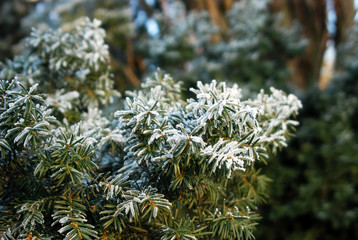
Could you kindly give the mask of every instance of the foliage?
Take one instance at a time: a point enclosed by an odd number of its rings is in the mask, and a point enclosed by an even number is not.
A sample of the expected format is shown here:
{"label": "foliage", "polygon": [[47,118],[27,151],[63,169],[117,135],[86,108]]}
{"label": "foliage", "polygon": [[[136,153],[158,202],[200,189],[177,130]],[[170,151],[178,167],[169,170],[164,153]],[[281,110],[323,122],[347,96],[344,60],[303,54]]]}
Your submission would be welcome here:
{"label": "foliage", "polygon": [[8,61],[6,67],[7,71],[11,71],[19,73],[27,77],[28,81],[27,85],[36,83],[40,84],[41,92],[49,93],[53,96],[47,98],[47,103],[53,107],[61,117],[73,116],[69,121],[76,121],[78,117],[72,113],[83,111],[87,111],[88,107],[104,106],[113,101],[113,97],[119,95],[118,91],[113,90],[113,76],[110,72],[109,63],[109,56],[108,45],[104,43],[105,32],[100,26],[101,22],[98,20],[91,21],[87,19],[70,32],[64,32],[60,30],[53,30],[49,29],[45,31],[33,29],[30,37],[26,39],[27,48],[22,55],[18,56],[12,61]]}
{"label": "foliage", "polygon": [[[357,80],[357,28],[353,27],[349,32],[347,41],[338,46],[337,71],[332,81],[325,91],[314,89],[309,90],[301,98],[305,107],[298,118],[301,124],[297,131],[297,136],[286,150],[266,169],[265,174],[271,177],[277,176],[276,184],[271,189],[272,200],[264,213],[264,217],[258,236],[265,236],[265,239],[351,239],[358,236],[357,226],[358,212],[357,206],[358,202],[357,186],[358,182],[356,177],[358,169],[357,165],[358,129],[357,120],[358,113]],[[272,233],[271,238],[267,234],[267,230]],[[279,229],[273,226],[280,225]]]}
{"label": "foliage", "polygon": [[25,37],[28,33],[22,29],[21,24],[21,20],[34,8],[34,3],[27,2],[19,0],[2,0],[0,3],[0,32],[2,33],[0,39],[0,61],[4,61],[6,58],[11,58],[17,53],[22,50],[21,39]]}
{"label": "foliage", "polygon": [[[159,27],[159,34],[148,36],[138,28],[135,13],[128,10],[129,2],[112,0],[62,0],[58,1],[41,1],[30,15],[22,21],[25,30],[33,26],[39,27],[27,41],[27,50],[15,59],[7,63],[1,77],[4,91],[3,100],[5,108],[1,111],[0,224],[4,239],[48,238],[61,239],[67,236],[110,239],[204,239],[251,238],[253,233],[258,239],[351,239],[357,237],[357,136],[357,27],[350,29],[346,42],[337,48],[337,73],[325,92],[315,89],[302,91],[301,97],[305,107],[299,118],[298,136],[290,143],[291,147],[274,157],[271,152],[286,145],[288,135],[282,121],[273,116],[278,110],[262,111],[262,101],[237,99],[232,102],[219,103],[213,96],[226,96],[222,85],[202,85],[192,93],[194,100],[182,101],[179,80],[185,81],[185,90],[195,86],[198,79],[207,80],[214,78],[248,84],[251,88],[286,87],[290,75],[287,62],[300,55],[305,46],[298,25],[282,26],[283,16],[272,14],[269,8],[271,1],[251,0],[239,0],[223,15],[226,27],[214,25],[211,11],[190,10],[191,1],[162,1],[146,11],[147,17],[155,20]],[[5,0],[1,8],[0,25],[4,22],[12,27],[4,29],[6,41],[1,41],[2,47],[12,51],[8,44],[18,39],[19,24],[23,2],[12,5]],[[146,70],[146,74],[151,74],[158,66],[172,73],[174,77],[159,74],[143,83],[143,89],[126,93],[130,97],[126,105],[114,97],[115,106],[108,106],[113,96],[112,88],[126,89],[129,81],[136,83],[135,75]],[[90,29],[95,32],[96,48],[90,43],[81,56],[94,53],[101,48],[105,60],[97,59],[98,70],[82,58],[67,53],[81,51],[84,39],[80,38]],[[264,157],[269,164],[260,172],[256,154]],[[84,21],[84,16],[95,17],[102,21],[102,27],[95,21]],[[267,142],[256,142],[251,156],[249,142],[255,142],[257,137]],[[274,106],[275,99],[263,93],[270,106]],[[237,119],[250,125],[240,130]],[[238,110],[235,104],[239,104],[242,112],[236,115],[230,109]],[[144,58],[144,65],[133,49],[138,50]],[[113,111],[120,108],[119,116],[113,119]],[[260,213],[264,217],[255,233]],[[46,48],[35,44],[36,40],[45,43]],[[98,83],[101,77],[106,78],[104,86]],[[23,105],[19,108],[12,108],[15,102]],[[256,132],[255,118],[261,129]],[[260,206],[268,197],[269,205]],[[243,139],[243,143],[233,141],[232,138]],[[10,7],[16,9],[16,13],[6,10]],[[63,65],[63,59],[74,64]],[[251,127],[253,132],[241,135]],[[9,35],[16,29],[15,39]],[[207,92],[208,87],[219,92]],[[61,31],[48,29],[60,27]],[[266,130],[273,126],[272,133]]]}
{"label": "foliage", "polygon": [[[112,121],[105,119],[99,110],[84,107],[85,111],[77,108],[81,121],[73,125],[64,118],[51,117],[52,110],[45,104],[50,95],[38,95],[40,85],[30,85],[31,81],[42,81],[41,77],[50,73],[49,79],[54,81],[53,88],[60,87],[65,95],[73,90],[70,84],[61,82],[55,77],[64,74],[74,74],[85,65],[95,74],[100,74],[102,57],[99,53],[93,62],[90,57],[75,58],[71,65],[64,64],[68,56],[62,53],[63,59],[55,52],[48,51],[57,43],[51,39],[66,36],[69,40],[70,47],[78,41],[93,41],[91,37],[101,40],[101,30],[96,22],[88,21],[76,28],[85,38],[76,38],[78,33],[64,33],[53,31],[35,35],[28,41],[31,50],[31,44],[52,43],[36,56],[40,63],[47,61],[48,69],[33,64],[32,59],[23,57],[23,67],[30,66],[36,71],[22,71],[18,78],[6,66],[1,73],[1,175],[1,202],[0,225],[3,239],[160,239],[199,239],[203,238],[232,239],[252,239],[258,216],[255,210],[266,198],[266,184],[270,180],[254,168],[255,162],[268,159],[268,153],[285,146],[287,139],[297,122],[289,119],[302,107],[297,97],[272,88],[269,95],[262,90],[254,99],[243,99],[238,86],[228,87],[223,83],[198,84],[198,89],[191,89],[197,98],[185,101],[181,100],[180,84],[174,81],[169,75],[158,72],[144,83],[141,90],[131,92],[122,110],[116,111]],[[96,87],[102,76],[95,79],[92,86],[88,74],[83,79],[74,77],[73,81],[81,86]],[[113,95],[112,89],[105,89],[105,94]],[[8,64],[15,69],[16,60]],[[106,75],[110,71],[106,68],[101,73]],[[87,54],[91,56],[96,55],[95,51]],[[41,85],[45,93],[49,89]],[[85,94],[78,88],[79,95]],[[32,75],[37,71],[39,75]]]}
{"label": "foliage", "polygon": [[110,62],[112,70],[115,74],[114,81],[116,88],[122,91],[134,86],[139,86],[139,83],[136,63],[137,61],[133,49],[133,43],[132,38],[135,28],[130,7],[128,1],[118,0],[60,0],[56,1],[41,1],[36,9],[26,16],[22,21],[22,27],[25,29],[30,29],[33,27],[43,30],[48,29],[54,29],[61,28],[65,31],[72,31],[75,26],[87,17],[92,19],[95,18],[102,22],[102,27],[106,32],[106,41],[109,47],[109,52],[111,60]]}
{"label": "foliage", "polygon": [[328,87],[329,94],[334,94],[337,87],[340,92],[342,92],[350,97],[355,96],[358,91],[358,86],[355,80],[356,80],[358,63],[358,54],[357,49],[358,43],[358,39],[356,36],[358,29],[357,25],[350,27],[346,33],[347,37],[346,41],[337,46],[337,59],[336,66],[337,70],[335,75],[333,79],[332,78],[333,83]]}
{"label": "foliage", "polygon": [[289,28],[281,25],[282,15],[273,15],[270,11],[268,1],[256,0],[245,0],[234,3],[231,9],[226,12],[225,19],[227,27],[224,29],[212,23],[211,15],[206,11],[186,10],[181,1],[174,1],[167,4],[168,11],[158,13],[155,18],[159,25],[160,32],[159,36],[149,37],[147,41],[139,42],[139,48],[151,70],[158,66],[173,73],[175,78],[185,81],[185,85],[194,84],[198,79],[223,79],[233,82],[248,83],[253,89],[259,89],[263,86],[268,87],[273,85],[287,88],[287,80],[290,76],[289,70],[286,66],[287,61],[303,53],[307,42],[300,36],[300,29],[298,24],[294,22]]}

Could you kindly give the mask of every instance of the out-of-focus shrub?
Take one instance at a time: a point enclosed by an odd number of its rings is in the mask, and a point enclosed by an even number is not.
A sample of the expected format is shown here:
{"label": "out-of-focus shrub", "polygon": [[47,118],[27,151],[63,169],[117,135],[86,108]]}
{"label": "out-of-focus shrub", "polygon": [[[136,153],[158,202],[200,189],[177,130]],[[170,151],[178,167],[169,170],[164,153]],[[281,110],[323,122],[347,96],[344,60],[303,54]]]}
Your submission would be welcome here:
{"label": "out-of-focus shrub", "polygon": [[266,174],[276,179],[275,183],[271,185],[272,197],[266,209],[258,237],[260,239],[305,239],[309,240],[318,239],[326,240],[341,239],[355,239],[358,235],[358,147],[358,74],[357,27],[350,29],[347,40],[338,47],[337,71],[329,86],[323,91],[316,89],[308,90],[301,98],[304,108],[299,118],[301,124],[298,129],[297,136],[290,144],[290,148],[285,150],[274,164],[269,166],[269,170]]}
{"label": "out-of-focus shrub", "polygon": [[307,43],[300,35],[301,31],[298,24],[294,23],[288,28],[281,26],[282,15],[272,15],[268,5],[269,1],[256,0],[252,1],[245,0],[234,3],[231,9],[226,12],[225,16],[226,28],[213,24],[209,11],[187,10],[179,0],[167,5],[167,11],[158,13],[155,18],[159,25],[160,33],[154,37],[148,37],[148,41],[141,41],[138,46],[144,57],[149,70],[159,66],[165,70],[172,72],[176,78],[184,81],[187,86],[199,79],[223,79],[227,81],[249,84],[254,89],[271,86],[287,87],[290,72],[286,65],[288,60],[302,54]]}

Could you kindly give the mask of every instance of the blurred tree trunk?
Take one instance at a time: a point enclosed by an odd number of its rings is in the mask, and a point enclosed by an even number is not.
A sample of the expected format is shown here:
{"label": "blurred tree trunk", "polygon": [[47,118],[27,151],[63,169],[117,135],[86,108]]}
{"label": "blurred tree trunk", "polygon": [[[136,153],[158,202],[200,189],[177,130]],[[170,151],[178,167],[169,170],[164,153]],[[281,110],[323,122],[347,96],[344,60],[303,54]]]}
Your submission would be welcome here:
{"label": "blurred tree trunk", "polygon": [[345,36],[346,34],[347,28],[351,27],[354,23],[354,16],[356,12],[355,8],[354,7],[354,1],[352,0],[343,0],[345,1],[339,0],[334,0],[336,15],[337,13],[337,23],[336,21],[337,30],[336,35],[334,39],[336,44],[338,44],[341,42],[345,40]]}
{"label": "blurred tree trunk", "polygon": [[205,9],[206,10],[210,13],[211,21],[214,24],[218,26],[225,32],[227,29],[227,24],[225,18],[225,12],[230,9],[234,1],[235,0],[183,0],[188,10],[189,9],[197,9],[201,10]]}
{"label": "blurred tree trunk", "polygon": [[[274,12],[278,12],[282,11],[284,15],[284,25],[289,25],[293,19],[298,19],[302,26],[305,37],[309,40],[309,44],[305,54],[297,59],[293,60],[288,63],[294,72],[292,79],[294,83],[302,88],[305,88],[317,83],[319,77],[323,59],[323,55],[326,49],[326,43],[329,37],[326,25],[326,20],[327,16],[326,11],[326,0],[273,0],[271,5]],[[333,0],[337,17],[336,28],[336,35],[332,37],[337,45],[340,41],[344,41],[347,28],[353,25],[355,12],[353,0]]]}
{"label": "blurred tree trunk", "polygon": [[328,32],[326,26],[326,0],[273,0],[272,5],[271,5],[274,12],[278,12],[282,11],[284,15],[284,25],[289,25],[293,19],[297,19],[302,25],[304,35],[309,41],[307,49],[304,55],[298,58],[293,60],[288,63],[289,67],[293,70],[292,81],[301,88],[305,88],[314,83],[318,79],[324,52],[326,47],[326,43],[328,39]]}

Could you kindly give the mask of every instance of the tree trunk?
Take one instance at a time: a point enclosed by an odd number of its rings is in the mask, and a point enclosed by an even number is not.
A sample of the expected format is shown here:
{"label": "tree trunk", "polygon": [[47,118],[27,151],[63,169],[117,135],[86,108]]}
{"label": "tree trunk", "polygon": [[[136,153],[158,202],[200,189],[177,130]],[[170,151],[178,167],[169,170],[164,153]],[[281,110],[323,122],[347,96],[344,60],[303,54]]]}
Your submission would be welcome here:
{"label": "tree trunk", "polygon": [[356,12],[355,7],[354,9],[354,4],[353,0],[343,0],[345,1],[339,0],[334,0],[336,15],[337,13],[337,23],[336,21],[337,30],[336,35],[334,39],[336,44],[338,44],[343,41],[345,40],[346,33],[348,28],[352,26],[354,23],[354,16]]}
{"label": "tree trunk", "polygon": [[326,26],[326,0],[274,0],[271,5],[274,12],[278,12],[282,11],[284,15],[284,25],[289,25],[296,18],[302,25],[304,35],[307,39],[309,41],[307,49],[304,55],[287,63],[294,73],[291,80],[297,85],[302,88],[308,87],[318,81],[321,66],[324,52],[326,47],[326,43],[328,39],[328,32]]}
{"label": "tree trunk", "polygon": [[[319,77],[327,41],[329,37],[326,25],[326,0],[273,0],[271,7],[276,12],[282,11],[284,14],[284,25],[289,25],[292,20],[296,19],[301,23],[305,37],[309,40],[309,44],[305,54],[300,58],[293,60],[288,63],[294,72],[292,81],[297,85],[305,88],[317,84]],[[333,0],[337,17],[336,28],[336,35],[333,37],[336,45],[345,40],[346,30],[354,24],[355,9],[353,0]]]}

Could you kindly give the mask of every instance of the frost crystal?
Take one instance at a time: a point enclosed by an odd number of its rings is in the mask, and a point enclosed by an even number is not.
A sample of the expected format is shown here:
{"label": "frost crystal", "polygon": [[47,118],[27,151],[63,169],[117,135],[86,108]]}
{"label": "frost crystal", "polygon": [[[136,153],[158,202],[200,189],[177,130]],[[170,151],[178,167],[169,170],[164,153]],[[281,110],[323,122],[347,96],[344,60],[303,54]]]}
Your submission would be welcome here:
{"label": "frost crystal", "polygon": [[121,123],[120,127],[121,131],[131,130],[126,139],[127,161],[135,160],[139,164],[149,161],[154,165],[163,164],[167,161],[182,162],[189,166],[198,162],[204,162],[212,173],[224,174],[229,179],[234,172],[243,171],[256,160],[267,157],[267,146],[271,146],[274,150],[278,147],[286,145],[286,135],[289,126],[293,126],[298,123],[288,118],[292,115],[296,114],[301,105],[300,101],[293,95],[287,95],[281,91],[272,88],[270,96],[261,91],[255,100],[243,100],[241,94],[241,90],[237,86],[227,87],[225,83],[218,83],[214,80],[211,84],[203,84],[198,81],[198,89],[191,89],[196,95],[196,99],[189,99],[187,103],[170,101],[177,98],[177,91],[173,91],[173,83],[171,78],[166,75],[162,76],[157,74],[154,79],[149,79],[143,84],[144,90],[130,93],[133,99],[127,98],[128,105],[125,109],[114,113]]}

